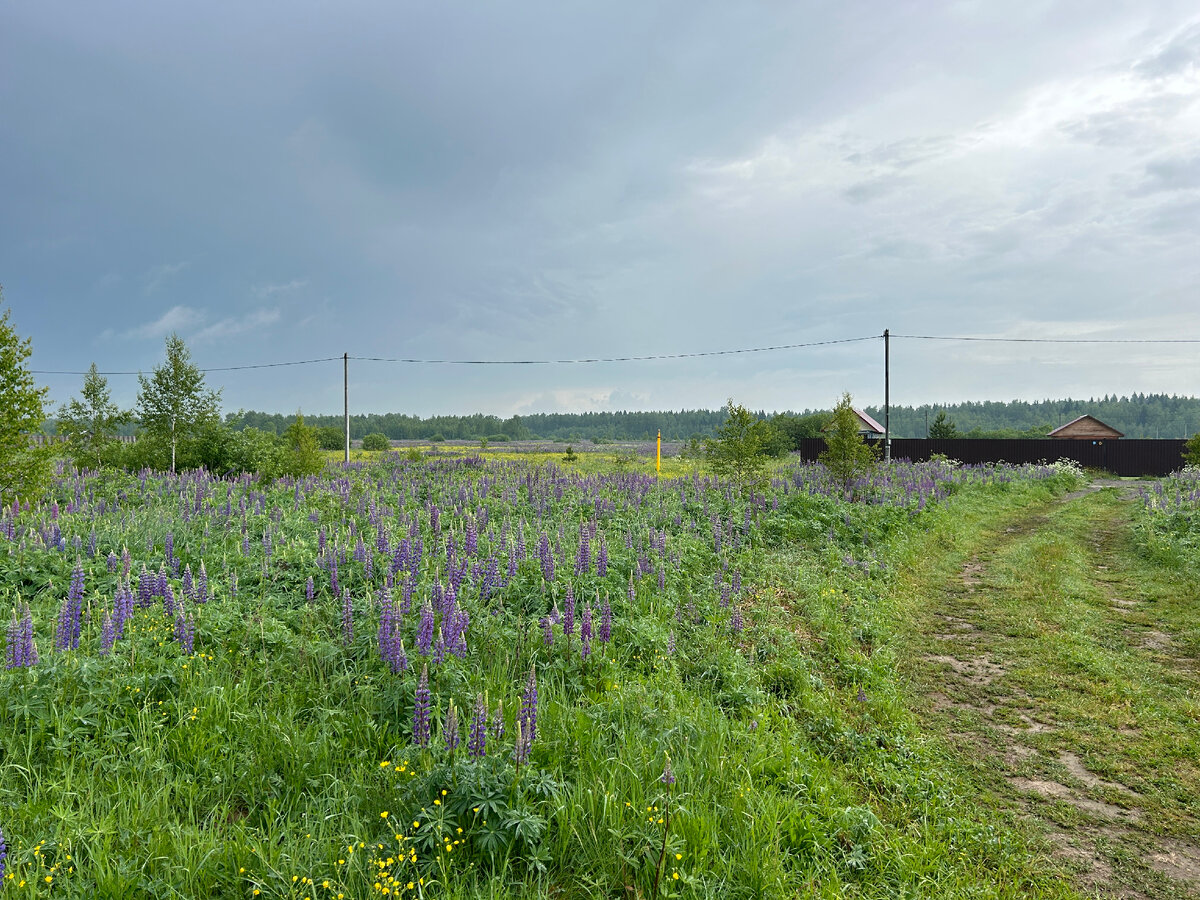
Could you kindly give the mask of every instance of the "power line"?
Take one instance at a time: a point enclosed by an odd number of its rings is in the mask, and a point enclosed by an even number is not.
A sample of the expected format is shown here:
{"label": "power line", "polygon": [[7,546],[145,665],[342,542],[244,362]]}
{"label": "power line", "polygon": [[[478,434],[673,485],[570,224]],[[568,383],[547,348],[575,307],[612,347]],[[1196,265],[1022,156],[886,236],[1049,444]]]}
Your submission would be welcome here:
{"label": "power line", "polygon": [[1200,339],[1136,339],[1132,338],[1122,339],[1066,338],[1016,338],[994,337],[952,336],[891,334],[891,338],[899,338],[920,340],[1020,343],[1085,344],[1116,344],[1120,343],[1137,344],[1200,344]]}
{"label": "power line", "polygon": [[[249,364],[231,366],[202,368],[198,370],[202,373],[294,366],[341,360],[341,356],[271,363]],[[91,371],[43,370],[30,370],[31,374],[74,375],[88,375]],[[142,375],[142,371],[97,371],[97,375]]]}
{"label": "power line", "polygon": [[[735,349],[647,355],[553,359],[449,359],[349,356],[350,360],[419,365],[464,365],[479,366],[502,365],[573,365],[701,358],[781,351],[882,340],[882,334],[849,338]],[[891,338],[916,340],[1007,343],[1074,344],[1200,344],[1200,339],[1076,338],[1025,338],[910,334],[892,334]],[[299,360],[201,368],[202,373],[236,371],[308,365],[345,360],[343,356]],[[34,370],[29,373],[41,375],[87,375],[90,371],[68,370]],[[121,376],[142,375],[142,371],[124,371],[110,370],[95,373],[106,376]]]}
{"label": "power line", "polygon": [[392,358],[349,356],[350,360],[413,364],[472,365],[541,365],[606,363],[680,359],[767,352],[860,342],[879,339],[879,334],[860,337],[761,347],[725,350],[636,356],[563,359],[530,359],[508,360]]}

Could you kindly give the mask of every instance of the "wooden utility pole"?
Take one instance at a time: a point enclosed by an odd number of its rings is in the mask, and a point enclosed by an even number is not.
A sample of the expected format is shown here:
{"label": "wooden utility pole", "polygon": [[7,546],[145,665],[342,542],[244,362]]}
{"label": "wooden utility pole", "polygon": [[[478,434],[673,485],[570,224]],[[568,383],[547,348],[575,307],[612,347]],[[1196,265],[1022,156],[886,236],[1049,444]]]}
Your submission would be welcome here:
{"label": "wooden utility pole", "polygon": [[350,421],[348,399],[348,353],[344,353],[344,462],[348,464],[350,457]]}
{"label": "wooden utility pole", "polygon": [[885,329],[883,335],[885,347],[885,395],[884,414],[885,436],[884,459],[885,463],[891,463],[890,418],[890,340],[889,329]]}

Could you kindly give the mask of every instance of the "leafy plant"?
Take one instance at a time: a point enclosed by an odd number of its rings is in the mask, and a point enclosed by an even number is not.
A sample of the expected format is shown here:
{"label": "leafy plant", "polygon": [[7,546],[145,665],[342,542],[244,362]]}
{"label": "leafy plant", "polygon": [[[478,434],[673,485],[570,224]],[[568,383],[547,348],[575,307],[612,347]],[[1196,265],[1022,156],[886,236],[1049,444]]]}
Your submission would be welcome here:
{"label": "leafy plant", "polygon": [[36,386],[26,363],[31,351],[31,340],[18,337],[10,322],[10,311],[6,309],[0,317],[0,500],[35,499],[46,486],[51,475],[52,449],[34,443],[34,436],[41,431],[45,417],[43,403],[49,388]]}
{"label": "leafy plant", "polygon": [[386,435],[378,432],[366,434],[362,440],[362,449],[369,451],[385,451],[390,449],[390,442]]}
{"label": "leafy plant", "polygon": [[62,406],[56,415],[56,431],[66,439],[77,465],[92,465],[98,468],[105,460],[106,454],[116,437],[118,428],[132,421],[132,412],[120,410],[112,401],[106,378],[98,373],[96,365],[93,361],[85,377],[80,398],[73,399]]}
{"label": "leafy plant", "polygon": [[173,333],[166,338],[166,360],[154,369],[150,377],[138,374],[140,388],[137,400],[137,413],[141,426],[154,443],[169,448],[170,472],[175,473],[179,441],[193,440],[219,426],[218,407],[221,392],[205,389],[203,373],[191,361],[190,352],[181,338]]}
{"label": "leafy plant", "polygon": [[705,440],[705,454],[708,464],[715,473],[730,478],[743,491],[761,491],[767,484],[766,469],[774,442],[775,432],[770,423],[755,416],[730,398],[726,407],[727,419],[717,430],[716,437]]}
{"label": "leafy plant", "polygon": [[851,494],[855,482],[869,474],[876,464],[878,456],[877,448],[868,445],[860,433],[861,421],[853,408],[851,394],[845,393],[834,409],[832,418],[825,434],[826,450],[820,454],[819,458],[844,493]]}

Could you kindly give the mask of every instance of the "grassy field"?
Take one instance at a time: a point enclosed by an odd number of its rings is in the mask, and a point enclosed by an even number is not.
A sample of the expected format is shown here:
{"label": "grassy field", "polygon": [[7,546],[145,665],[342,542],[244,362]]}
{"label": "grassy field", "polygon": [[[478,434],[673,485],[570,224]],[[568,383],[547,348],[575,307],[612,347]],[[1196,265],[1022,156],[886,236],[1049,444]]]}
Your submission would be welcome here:
{"label": "grassy field", "polygon": [[[1070,472],[898,466],[851,504],[831,491],[818,466],[782,466],[766,496],[748,498],[675,462],[655,480],[651,461],[581,453],[577,462],[488,453],[458,456],[390,454],[299,483],[65,474],[45,503],[0,518],[0,586],[14,612],[6,652],[20,644],[26,603],[40,660],[0,672],[0,826],[9,847],[2,892],[10,896],[451,897],[1072,897],[1098,883],[1153,891],[1184,882],[1129,848],[1139,840],[1185,849],[1196,836],[1186,797],[1194,788],[1195,695],[1154,655],[1097,627],[1072,637],[1079,612],[1062,609],[1046,649],[1014,637],[1050,594],[1073,594],[1088,517],[1113,510],[1112,572],[1158,597],[1172,596],[1187,546],[1162,559],[1121,536],[1136,507],[1103,494],[1060,503],[1077,482]],[[1024,712],[946,714],[935,693],[969,706],[986,683],[958,690],[956,665],[1004,668],[991,682],[1038,699],[1031,720],[1056,726],[1033,734],[1013,778],[1047,781],[1120,810],[1140,810],[1121,846],[1092,842],[1115,878],[1095,878],[1050,838],[1084,822],[1078,804],[1023,789],[1009,778],[999,738]],[[944,650],[938,615],[984,582],[1003,602],[980,604],[978,654]],[[1194,593],[1158,631],[1195,660]],[[1101,783],[1073,782],[1060,746]],[[963,564],[983,566],[978,584],[963,584]],[[1062,511],[1048,534],[1028,526]],[[1094,720],[1116,729],[1095,739]],[[1113,695],[1129,700],[1122,721]]]}

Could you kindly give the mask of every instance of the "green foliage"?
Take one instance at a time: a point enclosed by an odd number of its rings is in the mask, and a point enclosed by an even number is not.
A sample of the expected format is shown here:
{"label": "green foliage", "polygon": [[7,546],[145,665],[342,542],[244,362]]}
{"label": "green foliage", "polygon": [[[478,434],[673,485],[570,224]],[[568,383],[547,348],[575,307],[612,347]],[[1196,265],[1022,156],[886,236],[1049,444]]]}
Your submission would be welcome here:
{"label": "green foliage", "polygon": [[569,444],[566,449],[566,451],[562,458],[564,462],[570,463],[574,462],[579,458],[573,449],[573,446]]}
{"label": "green foliage", "polygon": [[345,433],[343,428],[330,425],[326,425],[315,429],[317,436],[318,444],[321,450],[330,451],[344,450],[345,444]]}
{"label": "green foliage", "polygon": [[801,415],[778,414],[772,419],[772,423],[779,434],[786,453],[799,449],[801,440],[822,437],[824,428],[828,425],[832,414],[828,412],[814,412]]}
{"label": "green foliage", "polygon": [[295,420],[284,433],[283,440],[286,450],[282,473],[294,477],[301,477],[318,474],[324,468],[325,462],[320,450],[316,429],[305,425],[303,414],[298,411]]}
{"label": "green foliage", "polygon": [[705,441],[705,456],[710,467],[716,474],[730,478],[743,490],[752,491],[762,490],[767,482],[766,470],[769,457],[777,446],[776,432],[770,423],[753,415],[744,406],[736,405],[731,397],[726,404],[726,421],[718,428],[716,437]]}
{"label": "green foliage", "polygon": [[929,430],[929,439],[953,439],[959,437],[957,428],[952,419],[948,418],[944,410],[938,413]]}
{"label": "green foliage", "polygon": [[1188,465],[1195,466],[1200,466],[1200,432],[1196,432],[1185,444],[1184,449],[1184,458]]}
{"label": "green foliage", "polygon": [[56,415],[56,431],[65,438],[76,465],[98,467],[105,463],[119,459],[119,447],[115,453],[113,446],[119,428],[132,420],[132,412],[120,410],[112,401],[106,378],[98,373],[96,365],[93,361],[85,377],[80,398],[73,399],[62,406]]}
{"label": "green foliage", "polygon": [[[169,450],[169,470],[175,473],[180,444],[185,445],[197,459],[205,454],[204,438],[211,438],[219,428],[219,407],[220,391],[208,391],[204,385],[204,375],[191,361],[190,352],[181,338],[173,333],[166,338],[166,360],[155,368],[150,377],[139,374],[138,419],[148,438],[147,447],[151,449]],[[158,467],[167,462],[167,454],[162,452]]]}
{"label": "green foliage", "polygon": [[[43,662],[30,670],[0,670],[0,787],[11,870],[39,896],[50,873],[55,896],[272,897],[378,897],[374,882],[424,882],[404,895],[446,898],[650,896],[659,864],[666,897],[805,897],[819,881],[826,896],[1058,896],[1057,878],[966,784],[936,745],[921,739],[897,674],[888,631],[901,616],[892,551],[901,539],[919,540],[939,510],[860,504],[798,490],[769,495],[764,505],[703,479],[645,479],[614,472],[562,479],[555,467],[486,460],[471,466],[414,450],[414,463],[394,457],[295,486],[104,474],[60,479],[51,493],[67,547],[97,534],[96,555],[80,555],[88,609],[79,650],[53,652],[53,630],[76,557],[36,540],[45,512],[23,513],[12,522],[29,540],[0,540],[0,595],[31,604]],[[480,559],[562,534],[558,573],[549,587],[532,552],[490,597],[481,591],[483,574],[466,571],[457,602],[470,616],[465,659],[450,653],[430,670],[434,742],[423,750],[410,739],[420,658],[414,646],[415,614],[402,621],[411,666],[395,672],[379,657],[380,591],[389,569],[348,557],[338,576],[352,600],[353,639],[344,636],[341,592],[334,593],[317,542],[348,549],[380,520],[409,521],[427,546],[435,545],[429,503],[441,509],[440,534],[459,534],[487,508],[491,520],[477,533]],[[210,602],[183,604],[195,623],[195,653],[185,656],[160,605],[137,607],[113,653],[100,656],[104,619],[123,575],[107,570],[106,556],[129,548],[132,572],[161,565],[167,531],[181,564],[207,567]],[[613,637],[584,660],[559,623],[545,645],[539,627],[570,584],[582,604],[612,601]],[[504,737],[490,730],[482,760],[445,748],[448,703],[466,713],[481,693],[506,727]],[[519,768],[513,761],[515,725],[529,671],[539,679],[537,740]],[[264,429],[222,430],[211,438],[222,454],[272,452],[284,438]],[[607,575],[571,568],[584,522],[610,553]],[[444,554],[429,552],[413,564],[418,598],[444,576]],[[761,538],[776,523],[796,540],[769,550]],[[659,781],[668,752],[678,782]],[[182,602],[181,575],[163,570]],[[1018,497],[1028,486],[1013,482],[1004,497]]]}
{"label": "green foliage", "polygon": [[390,449],[390,443],[388,437],[381,433],[375,432],[364,436],[362,440],[362,449],[369,451],[385,451]]}
{"label": "green foliage", "polygon": [[854,482],[870,473],[877,461],[878,451],[867,443],[859,432],[861,421],[853,410],[851,394],[845,392],[834,410],[830,424],[825,433],[826,450],[818,456],[844,493],[850,493]]}
{"label": "green foliage", "polygon": [[48,483],[52,468],[52,448],[32,443],[33,436],[41,431],[45,418],[43,402],[49,388],[37,387],[26,363],[31,351],[31,339],[19,339],[10,322],[10,311],[6,309],[0,317],[0,501],[36,499]]}

